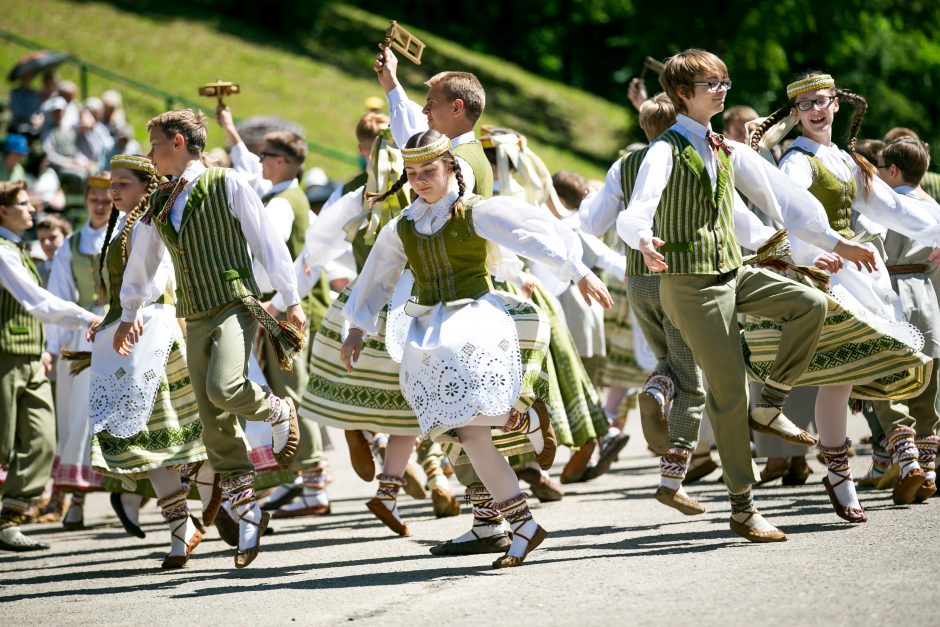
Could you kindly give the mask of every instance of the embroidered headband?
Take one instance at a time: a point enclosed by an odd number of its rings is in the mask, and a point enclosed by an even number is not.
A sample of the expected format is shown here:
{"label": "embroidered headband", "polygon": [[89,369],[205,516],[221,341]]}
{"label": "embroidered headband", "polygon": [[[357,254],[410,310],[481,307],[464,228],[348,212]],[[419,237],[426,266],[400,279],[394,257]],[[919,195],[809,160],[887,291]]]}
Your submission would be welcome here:
{"label": "embroidered headband", "polygon": [[820,74],[801,79],[788,85],[787,88],[787,96],[791,100],[804,93],[821,89],[836,88],[835,82],[831,75],[827,74]]}
{"label": "embroidered headband", "polygon": [[90,176],[87,181],[87,188],[110,188],[110,177],[107,172],[99,175]]}
{"label": "embroidered headband", "polygon": [[156,177],[156,171],[152,161],[146,157],[135,155],[114,155],[110,161],[110,169],[113,170],[118,168],[134,170],[146,173]]}
{"label": "embroidered headband", "polygon": [[403,148],[401,151],[403,159],[406,164],[423,162],[435,159],[450,150],[451,142],[447,136],[442,135],[438,140],[429,145],[416,148]]}

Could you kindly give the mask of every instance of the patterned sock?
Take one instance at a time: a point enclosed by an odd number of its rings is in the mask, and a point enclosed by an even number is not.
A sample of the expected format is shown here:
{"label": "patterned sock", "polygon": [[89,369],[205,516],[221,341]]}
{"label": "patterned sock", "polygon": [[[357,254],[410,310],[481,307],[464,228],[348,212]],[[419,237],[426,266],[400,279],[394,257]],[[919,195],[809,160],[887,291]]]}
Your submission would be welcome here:
{"label": "patterned sock", "polygon": [[932,435],[916,437],[915,442],[919,452],[919,463],[924,472],[927,481],[936,482],[936,458],[940,441],[940,436]]}
{"label": "patterned sock", "polygon": [[918,449],[914,441],[915,433],[913,428],[905,426],[901,426],[894,429],[888,436],[888,450],[891,454],[892,464],[898,464],[901,472],[901,479],[904,479],[912,470],[920,468],[918,461]]}
{"label": "patterned sock", "polygon": [[672,400],[675,395],[675,385],[672,378],[668,374],[661,372],[653,372],[648,377],[642,389],[643,392],[654,396],[661,406],[665,407],[666,402]]}
{"label": "patterned sock", "polygon": [[169,555],[176,556],[185,556],[186,548],[196,529],[190,517],[186,499],[187,495],[187,490],[181,490],[157,501],[157,506],[161,508],[161,513],[169,526],[171,538],[171,547]]}
{"label": "patterned sock", "polygon": [[537,526],[526,503],[527,496],[524,492],[506,501],[500,502],[496,506],[511,526],[513,533],[512,544],[507,552],[508,556],[523,557],[529,544],[527,538],[531,538],[536,530]]}
{"label": "patterned sock", "polygon": [[840,504],[852,508],[859,509],[861,506],[858,500],[852,475],[848,454],[848,449],[851,445],[851,441],[847,438],[842,446],[828,447],[819,445],[819,449],[826,461],[828,469],[827,477],[833,489]]}
{"label": "patterned sock", "polygon": [[228,498],[229,504],[228,509],[233,519],[239,523],[239,550],[244,550],[257,545],[258,526],[261,521],[262,514],[257,502],[253,488],[255,473],[246,473],[225,479],[221,483],[224,495]]}
{"label": "patterned sock", "polygon": [[760,532],[768,532],[776,529],[761,516],[754,504],[750,489],[745,492],[736,494],[729,492],[729,497],[732,510],[732,518],[738,522],[746,525]]}
{"label": "patterned sock", "polygon": [[661,457],[660,464],[660,486],[665,487],[676,491],[684,496],[687,496],[683,489],[682,482],[685,478],[688,469],[691,456],[691,452],[687,449],[676,447],[672,447]]}
{"label": "patterned sock", "polygon": [[506,423],[499,429],[505,433],[514,432],[521,432],[525,434],[531,443],[536,454],[539,454],[544,448],[544,439],[539,424],[539,417],[534,415],[534,410],[530,409],[522,412],[511,409]]}
{"label": "patterned sock", "polygon": [[379,486],[376,493],[376,498],[382,501],[384,506],[392,513],[396,520],[401,521],[397,507],[397,497],[398,493],[405,483],[403,477],[385,474],[380,474],[376,477],[379,482]]}
{"label": "patterned sock", "polygon": [[473,524],[471,530],[451,541],[455,543],[470,541],[481,538],[494,536],[505,532],[503,516],[489,492],[482,487],[467,487],[465,491],[465,498],[471,506],[473,517]]}
{"label": "patterned sock", "polygon": [[268,394],[267,398],[269,405],[269,416],[263,420],[270,424],[272,432],[273,438],[272,448],[275,453],[279,453],[286,445],[289,436],[290,422],[289,424],[290,413],[290,409],[285,400],[275,396],[271,390],[267,389]]}
{"label": "patterned sock", "polygon": [[876,442],[872,440],[872,464],[870,469],[864,478],[870,480],[877,480],[887,472],[891,465],[891,457],[886,448],[886,440],[883,438]]}

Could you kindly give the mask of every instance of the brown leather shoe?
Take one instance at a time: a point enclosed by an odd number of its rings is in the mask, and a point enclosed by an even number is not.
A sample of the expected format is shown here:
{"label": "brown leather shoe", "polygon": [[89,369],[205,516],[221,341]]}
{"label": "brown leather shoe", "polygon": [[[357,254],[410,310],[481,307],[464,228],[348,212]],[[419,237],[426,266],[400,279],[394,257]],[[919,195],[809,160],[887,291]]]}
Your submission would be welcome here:
{"label": "brown leather shoe", "polygon": [[782,484],[786,486],[797,486],[804,485],[813,471],[809,466],[805,457],[792,457],[789,461],[789,469],[782,479]]}
{"label": "brown leather shoe", "polygon": [[787,458],[768,458],[764,467],[760,472],[760,480],[757,485],[761,485],[783,477],[789,472],[790,466],[790,460]]}
{"label": "brown leather shoe", "polygon": [[692,461],[684,479],[682,484],[688,484],[696,482],[702,479],[716,470],[719,469],[719,465],[715,462],[710,453],[699,456],[693,455]]}
{"label": "brown leather shoe", "polygon": [[895,485],[892,496],[894,503],[898,505],[907,505],[913,503],[919,490],[926,480],[923,470],[919,468],[915,468],[909,472]]}
{"label": "brown leather shoe", "polygon": [[819,443],[816,438],[801,428],[799,434],[791,434],[781,430],[779,424],[788,419],[781,411],[766,425],[760,423],[751,417],[748,418],[749,425],[752,430],[773,435],[793,444],[800,446],[809,447],[815,446]]}
{"label": "brown leather shoe", "polygon": [[882,474],[880,478],[874,486],[876,490],[881,490],[892,489],[896,485],[900,478],[900,466],[896,464],[892,464],[884,474]]}
{"label": "brown leather shoe", "polygon": [[269,512],[261,511],[261,521],[257,524],[258,528],[257,541],[254,546],[243,551],[238,549],[235,556],[235,568],[242,568],[247,567],[257,557],[260,547],[261,539],[267,529],[271,516]]}
{"label": "brown leather shoe", "polygon": [[664,455],[670,446],[668,423],[663,407],[654,395],[646,391],[638,393],[638,400],[642,430],[649,449],[658,455]]}
{"label": "brown leather shoe", "polygon": [[272,519],[279,519],[329,515],[331,512],[331,503],[321,504],[310,504],[302,494],[298,498],[302,499],[304,507],[289,509],[279,509],[274,511],[272,515]]}
{"label": "brown leather shoe", "polygon": [[562,500],[564,496],[564,491],[562,487],[533,468],[525,468],[516,472],[518,478],[528,483],[532,494],[538,498],[540,502],[553,502]]}
{"label": "brown leather shoe", "polygon": [[501,533],[491,536],[487,536],[464,542],[455,542],[450,540],[431,547],[428,551],[437,556],[461,556],[491,553],[505,553],[511,545],[511,540],[507,533]]}
{"label": "brown leather shoe", "polygon": [[520,557],[505,555],[493,562],[493,568],[498,569],[521,566],[528,554],[542,543],[548,534],[541,526],[537,525],[536,529],[531,538],[527,538],[518,532],[515,533],[516,536],[522,537],[528,541],[524,554]]}
{"label": "brown leather shoe", "polygon": [[573,454],[563,469],[559,481],[563,484],[577,483],[583,481],[585,473],[597,444],[595,440],[591,440],[586,443],[577,451]]}
{"label": "brown leather shoe", "polygon": [[931,480],[925,480],[924,482],[918,490],[915,497],[915,502],[922,503],[926,501],[937,493],[937,484]]}
{"label": "brown leather shoe", "polygon": [[[854,508],[843,505],[838,499],[833,486],[830,481],[828,475],[821,480],[825,487],[831,503],[837,516],[851,523],[858,523],[867,522],[868,518],[863,508]],[[840,476],[840,483],[847,480]]]}
{"label": "brown leather shoe", "polygon": [[393,513],[385,506],[384,501],[376,497],[374,497],[366,502],[366,507],[386,526],[391,530],[401,536],[410,536],[410,532],[408,525],[396,519]]}
{"label": "brown leather shoe", "polygon": [[187,562],[192,552],[200,543],[203,537],[203,534],[198,528],[191,539],[186,545],[185,554],[181,556],[166,555],[160,567],[166,569],[174,569],[183,568]]}
{"label": "brown leather shoe", "polygon": [[537,400],[532,406],[538,416],[539,422],[538,428],[541,432],[543,440],[543,450],[537,454],[537,461],[540,467],[544,470],[548,470],[553,465],[557,447],[557,441],[551,419],[551,415],[547,407],[544,402]]}
{"label": "brown leather shoe", "polygon": [[438,518],[457,516],[460,514],[460,505],[458,500],[454,494],[438,486],[431,489],[431,497],[434,514]]}
{"label": "brown leather shoe", "polygon": [[421,472],[414,463],[409,462],[406,467],[403,477],[405,483],[403,487],[404,492],[412,498],[416,500],[423,500],[427,498],[427,493],[424,486],[424,480]]}
{"label": "brown leather shoe", "polygon": [[707,510],[696,500],[680,494],[676,491],[664,486],[660,486],[655,493],[656,500],[663,504],[673,508],[686,515],[695,515],[704,513]]}
{"label": "brown leather shoe", "polygon": [[283,448],[278,452],[274,452],[275,459],[279,467],[283,469],[289,469],[299,449],[299,424],[296,410],[293,401],[289,396],[282,399],[288,406],[290,411],[289,419],[289,430],[287,442]]}
{"label": "brown leather shoe", "polygon": [[349,449],[351,462],[354,470],[359,477],[364,481],[369,482],[373,481],[375,477],[375,461],[368,441],[362,431],[356,430],[348,430],[344,432],[346,441]]}
{"label": "brown leather shoe", "polygon": [[588,468],[583,477],[583,481],[589,481],[598,477],[609,471],[613,463],[618,459],[619,455],[625,447],[629,441],[630,436],[622,431],[612,438],[605,444],[595,465]]}
{"label": "brown leather shoe", "polygon": [[786,534],[777,528],[771,531],[762,532],[750,527],[743,522],[739,522],[732,517],[730,520],[730,528],[733,533],[751,542],[758,543],[781,542],[788,540]]}

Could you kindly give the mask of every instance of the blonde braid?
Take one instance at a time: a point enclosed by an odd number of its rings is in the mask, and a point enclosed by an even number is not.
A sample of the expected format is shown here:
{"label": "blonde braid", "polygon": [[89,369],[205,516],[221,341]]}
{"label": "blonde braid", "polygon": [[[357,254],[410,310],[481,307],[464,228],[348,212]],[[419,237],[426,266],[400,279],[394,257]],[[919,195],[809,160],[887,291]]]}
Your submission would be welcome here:
{"label": "blonde braid", "polygon": [[133,226],[138,220],[149,208],[149,200],[152,194],[156,191],[158,184],[156,177],[151,177],[150,181],[142,199],[132,211],[128,213],[127,220],[120,235],[120,240],[122,260],[126,263],[128,257],[127,248],[127,242],[129,234]]}
{"label": "blonde braid", "polygon": [[855,106],[855,111],[850,128],[847,147],[848,151],[863,174],[865,193],[867,197],[870,193],[872,181],[876,173],[876,168],[863,156],[856,151],[857,138],[860,127],[867,111],[868,105],[865,98],[857,94],[841,89],[836,89],[836,96]]}
{"label": "blonde braid", "polygon": [[776,124],[789,116],[793,105],[792,104],[783,107],[772,114],[754,130],[750,140],[750,147],[756,151],[759,151],[759,144],[765,132]]}

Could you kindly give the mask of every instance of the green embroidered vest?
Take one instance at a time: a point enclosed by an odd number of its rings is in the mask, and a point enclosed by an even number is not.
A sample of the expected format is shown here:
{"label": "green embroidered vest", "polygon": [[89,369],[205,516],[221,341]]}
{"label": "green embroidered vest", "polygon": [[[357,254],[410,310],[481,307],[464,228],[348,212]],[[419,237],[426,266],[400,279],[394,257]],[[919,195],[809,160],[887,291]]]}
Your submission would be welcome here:
{"label": "green embroidered vest", "polygon": [[69,236],[68,241],[71,251],[71,270],[78,294],[77,303],[80,307],[89,311],[102,304],[101,296],[99,290],[100,286],[99,269],[100,253],[84,254],[80,252],[79,247],[81,236],[81,230]]}
{"label": "green embroidered vest", "polygon": [[[743,262],[733,223],[734,177],[730,157],[720,150],[718,154],[718,170],[715,191],[703,160],[691,144],[679,132],[667,130],[655,141],[665,141],[671,145],[673,152],[673,168],[654,217],[652,230],[655,236],[667,242],[659,250],[668,266],[667,274],[723,274],[738,268]],[[640,253],[636,250],[634,255],[628,258],[627,275],[648,274]],[[646,152],[635,162],[627,158],[630,168],[623,168],[625,182],[632,167],[638,168]],[[628,191],[625,186],[624,200],[628,203],[637,171],[633,171]]]}
{"label": "green embroidered vest", "polygon": [[[260,292],[253,275],[247,242],[242,232],[240,223],[228,206],[225,184],[226,169],[209,167],[198,179],[183,210],[179,233],[173,228],[168,210],[165,223],[155,218],[151,220],[171,255],[177,279],[177,315],[184,318],[219,307],[248,295],[259,296]],[[147,218],[159,215],[172,192],[172,188],[157,190],[151,198],[151,210]]]}
{"label": "green embroidered vest", "polygon": [[828,169],[815,155],[801,148],[793,146],[784,155],[794,151],[806,155],[812,169],[813,181],[808,190],[823,206],[826,212],[830,226],[834,230],[841,236],[850,239],[856,235],[851,226],[852,207],[857,191],[856,181],[853,175],[848,181],[843,181]]}
{"label": "green embroidered vest", "polygon": [[[648,147],[621,157],[621,182],[624,204],[629,203],[640,166],[648,151]],[[626,276],[639,276],[652,274],[646,266],[641,253],[627,245],[625,254],[626,262]]]}
{"label": "green embroidered vest", "polygon": [[940,174],[929,171],[923,175],[921,182],[921,186],[924,191],[936,201],[940,203]]}
{"label": "green embroidered vest", "polygon": [[481,199],[477,195],[468,199],[462,212],[457,217],[451,217],[443,228],[431,235],[423,235],[416,230],[413,221],[405,218],[400,219],[397,224],[397,231],[402,241],[408,264],[414,275],[415,281],[413,294],[420,305],[431,305],[465,299],[477,298],[493,289],[491,278],[486,266],[487,251],[486,240],[475,233],[472,222],[472,206]]}
{"label": "green embroidered vest", "polygon": [[[124,273],[131,250],[131,236],[129,232],[126,243],[127,254],[122,254],[120,233],[109,243],[105,254],[104,279],[106,291],[108,298],[108,306],[107,313],[100,326],[103,328],[120,319],[122,312],[120,296]],[[156,300],[154,304],[173,304],[175,300],[174,294],[167,290]]]}
{"label": "green embroidered vest", "polygon": [[487,159],[481,143],[475,139],[451,149],[452,154],[465,160],[470,166],[475,178],[473,193],[484,198],[490,198],[493,194],[493,176],[492,167]]}
{"label": "green embroidered vest", "polygon": [[[0,353],[4,353],[18,355],[41,356],[44,346],[43,328],[39,320],[29,314],[24,306],[6,289],[0,288]],[[27,251],[21,250],[15,242],[0,236],[0,244],[16,251],[30,275],[39,286],[41,282],[39,273]],[[3,408],[3,411],[10,411],[10,408]]]}

